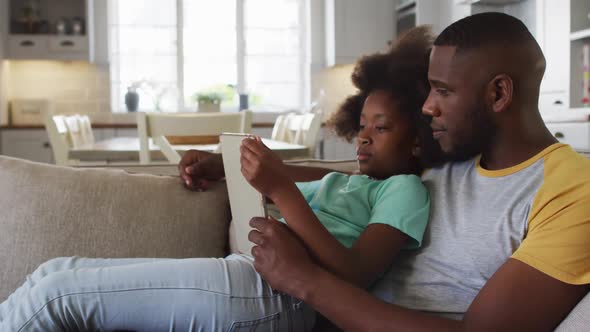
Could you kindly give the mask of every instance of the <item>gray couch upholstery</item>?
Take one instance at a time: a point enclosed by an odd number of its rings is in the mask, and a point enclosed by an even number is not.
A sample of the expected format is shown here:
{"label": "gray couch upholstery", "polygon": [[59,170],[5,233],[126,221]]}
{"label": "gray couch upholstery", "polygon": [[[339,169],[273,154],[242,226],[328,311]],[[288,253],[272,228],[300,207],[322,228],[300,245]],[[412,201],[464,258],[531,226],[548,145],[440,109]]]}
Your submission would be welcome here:
{"label": "gray couch upholstery", "polygon": [[[118,169],[70,168],[36,163],[0,156],[0,286],[0,301],[4,300],[39,264],[51,258],[62,256],[115,257],[220,257],[226,255],[228,248],[228,226],[231,219],[225,183],[217,183],[211,190],[203,192],[192,192],[184,189],[180,184],[175,166],[160,167],[138,166]],[[562,324],[558,331],[579,331],[590,330],[590,298],[588,295]],[[342,170],[352,170],[356,164],[349,162],[313,162],[305,161],[300,163]]]}
{"label": "gray couch upholstery", "polygon": [[230,214],[226,189],[223,183],[218,183],[212,190],[204,192],[193,192],[183,189],[177,177],[143,174],[132,174],[116,169],[79,169],[34,163],[0,156],[0,247],[0,301],[4,300],[39,264],[53,257],[66,256],[115,257],[220,257],[226,253],[227,233]]}

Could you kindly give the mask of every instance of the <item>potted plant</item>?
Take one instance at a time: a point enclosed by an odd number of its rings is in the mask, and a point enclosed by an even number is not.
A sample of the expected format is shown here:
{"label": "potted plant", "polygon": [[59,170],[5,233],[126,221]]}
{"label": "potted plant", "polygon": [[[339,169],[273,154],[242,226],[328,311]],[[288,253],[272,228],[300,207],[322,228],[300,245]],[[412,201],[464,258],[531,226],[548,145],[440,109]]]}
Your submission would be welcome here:
{"label": "potted plant", "polygon": [[221,108],[221,103],[224,99],[222,94],[215,92],[209,92],[207,93],[195,93],[193,96],[193,100],[197,102],[198,106],[198,112],[219,112]]}

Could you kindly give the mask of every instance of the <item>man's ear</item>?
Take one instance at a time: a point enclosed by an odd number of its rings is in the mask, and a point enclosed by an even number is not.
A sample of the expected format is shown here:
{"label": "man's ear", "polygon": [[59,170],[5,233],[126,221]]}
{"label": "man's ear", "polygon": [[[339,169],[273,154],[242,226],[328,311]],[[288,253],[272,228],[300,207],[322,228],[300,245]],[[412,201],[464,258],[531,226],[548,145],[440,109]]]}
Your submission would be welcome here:
{"label": "man's ear", "polygon": [[513,87],[514,89],[513,81],[511,77],[505,74],[499,74],[490,81],[488,85],[488,90],[489,102],[492,110],[496,113],[503,112],[511,105],[513,97]]}

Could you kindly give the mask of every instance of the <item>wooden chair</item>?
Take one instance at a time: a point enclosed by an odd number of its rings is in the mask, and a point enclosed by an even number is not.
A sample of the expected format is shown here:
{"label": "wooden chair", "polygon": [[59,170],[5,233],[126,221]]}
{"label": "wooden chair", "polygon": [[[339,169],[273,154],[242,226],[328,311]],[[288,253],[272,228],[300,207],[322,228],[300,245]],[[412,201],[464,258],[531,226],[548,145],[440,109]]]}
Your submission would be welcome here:
{"label": "wooden chair", "polygon": [[140,164],[151,164],[151,159],[149,149],[149,138],[152,138],[154,144],[158,146],[164,155],[171,163],[176,164],[180,162],[181,157],[179,153],[174,150],[166,136],[218,136],[223,132],[250,133],[252,125],[252,115],[251,111],[244,111],[236,113],[147,113],[139,112],[137,115],[137,122],[140,145]]}
{"label": "wooden chair", "polygon": [[319,134],[321,126],[321,113],[310,113],[302,114],[290,113],[288,114],[280,115],[276,120],[272,132],[271,139],[301,145],[308,147],[309,154],[308,157],[314,157],[317,143],[319,139]]}
{"label": "wooden chair", "polygon": [[89,117],[85,115],[73,115],[69,116],[61,115],[48,115],[45,119],[45,127],[47,132],[54,156],[54,161],[56,165],[78,165],[79,161],[69,159],[68,154],[69,150],[86,144],[90,144],[94,142],[94,138]]}

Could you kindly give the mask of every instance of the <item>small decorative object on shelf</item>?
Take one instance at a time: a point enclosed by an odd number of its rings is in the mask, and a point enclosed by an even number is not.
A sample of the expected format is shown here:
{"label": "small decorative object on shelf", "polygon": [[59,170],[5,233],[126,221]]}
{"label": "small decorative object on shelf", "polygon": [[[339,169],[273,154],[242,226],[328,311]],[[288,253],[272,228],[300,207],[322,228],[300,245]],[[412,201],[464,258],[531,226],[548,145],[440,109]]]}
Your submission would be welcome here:
{"label": "small decorative object on shelf", "polygon": [[139,100],[139,95],[137,91],[141,83],[139,82],[134,82],[128,87],[128,91],[125,95],[125,104],[128,112],[135,112],[138,110]]}
{"label": "small decorative object on shelf", "polygon": [[583,72],[582,87],[583,91],[582,92],[582,106],[586,107],[590,107],[590,44],[585,44],[582,48],[582,68]]}
{"label": "small decorative object on shelf", "polygon": [[71,22],[71,26],[72,34],[77,35],[82,35],[85,33],[84,28],[84,22],[82,18],[80,17],[74,17]]}
{"label": "small decorative object on shelf", "polygon": [[240,94],[239,95],[239,109],[240,111],[249,109],[249,95],[246,93],[242,93]]}
{"label": "small decorative object on shelf", "polygon": [[41,17],[40,5],[39,0],[29,0],[24,3],[22,7],[22,15],[19,21],[20,21],[22,28],[23,33],[39,33],[40,24],[41,20],[40,15]]}
{"label": "small decorative object on shelf", "polygon": [[55,30],[58,35],[64,35],[68,32],[68,28],[69,22],[66,18],[62,18],[58,20],[55,25]]}

